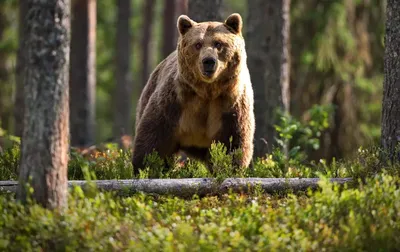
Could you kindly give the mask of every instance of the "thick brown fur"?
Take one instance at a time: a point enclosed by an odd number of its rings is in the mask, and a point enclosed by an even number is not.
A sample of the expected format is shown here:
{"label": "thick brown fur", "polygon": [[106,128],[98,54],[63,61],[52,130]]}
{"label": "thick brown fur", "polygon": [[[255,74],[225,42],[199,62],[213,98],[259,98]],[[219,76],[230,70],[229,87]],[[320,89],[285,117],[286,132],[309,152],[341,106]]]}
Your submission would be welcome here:
{"label": "thick brown fur", "polygon": [[[155,150],[164,159],[182,150],[189,156],[209,163],[209,148],[213,141],[221,142],[232,151],[239,148],[243,151],[241,157],[235,160],[236,164],[243,167],[248,167],[253,156],[253,141],[255,126],[253,107],[253,91],[246,60],[245,42],[242,36],[242,17],[238,14],[234,13],[223,22],[205,22],[197,23],[185,15],[181,15],[178,19],[177,26],[179,33],[177,49],[161,62],[152,73],[139,99],[136,117],[136,128],[132,163],[136,174],[144,167],[143,161],[145,156]],[[216,63],[215,72],[211,75],[206,73],[205,67],[201,62],[207,58],[213,58]],[[232,136],[232,142],[228,141]]]}

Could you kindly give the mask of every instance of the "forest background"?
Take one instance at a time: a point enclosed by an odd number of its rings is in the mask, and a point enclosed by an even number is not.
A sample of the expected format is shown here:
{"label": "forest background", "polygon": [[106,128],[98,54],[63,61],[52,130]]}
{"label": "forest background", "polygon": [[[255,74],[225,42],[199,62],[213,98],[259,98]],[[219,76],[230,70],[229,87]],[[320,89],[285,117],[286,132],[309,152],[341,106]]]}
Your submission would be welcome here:
{"label": "forest background", "polygon": [[[287,120],[274,121],[290,131],[292,142],[301,141],[301,136],[307,135],[307,125],[319,124],[321,130],[312,132],[319,141],[307,143],[312,147],[306,148],[309,159],[318,160],[322,158],[329,160],[352,157],[360,146],[369,146],[379,143],[382,99],[385,5],[385,1],[375,0],[350,1],[344,0],[319,1],[315,0],[292,0],[290,6],[290,43],[288,48],[290,53],[290,115],[286,115]],[[117,139],[123,134],[132,135],[135,116],[135,107],[142,88],[152,70],[176,46],[176,19],[181,14],[187,14],[187,1],[136,0],[124,1],[103,0],[96,3],[95,46],[95,70],[87,70],[96,76],[91,83],[95,99],[88,101],[81,98],[79,90],[71,90],[70,103],[82,106],[89,104],[89,111],[85,116],[93,116],[93,123],[83,125],[79,118],[71,113],[71,125],[75,122],[82,136],[71,144],[86,146]],[[2,0],[0,4],[0,130],[0,136],[8,134],[19,136],[21,124],[21,105],[18,101],[19,93],[17,67],[18,45],[19,6],[17,0]],[[131,52],[126,54],[130,63],[128,71],[129,101],[126,112],[131,116],[121,123],[127,126],[123,133],[116,129],[116,121],[122,120],[116,116],[119,112],[115,103],[122,98],[117,91],[117,82],[125,77],[126,72],[117,69],[117,27],[125,24],[118,19],[124,15],[130,15],[128,30],[123,34],[129,42]],[[244,34],[247,44],[253,43],[246,30],[250,19],[262,19],[263,12],[254,11],[251,17],[247,14],[258,4],[249,4],[243,0],[215,1],[220,3],[219,9],[222,19],[234,11],[240,13],[244,21]],[[71,77],[83,67],[74,63],[73,55],[71,61]],[[117,14],[120,4],[130,7],[131,12]],[[78,16],[80,6],[75,2],[72,14]],[[251,47],[247,47],[248,55],[258,54]],[[259,83],[253,83],[256,94]],[[71,134],[74,134],[74,126],[71,126]],[[85,88],[85,84],[75,84]],[[75,21],[75,26],[82,24]]]}

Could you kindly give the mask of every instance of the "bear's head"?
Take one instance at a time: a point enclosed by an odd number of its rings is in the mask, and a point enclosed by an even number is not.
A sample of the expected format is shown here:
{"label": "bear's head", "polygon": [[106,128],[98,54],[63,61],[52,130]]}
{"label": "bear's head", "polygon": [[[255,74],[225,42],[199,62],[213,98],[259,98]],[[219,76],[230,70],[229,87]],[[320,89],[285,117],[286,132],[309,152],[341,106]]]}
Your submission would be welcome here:
{"label": "bear's head", "polygon": [[177,26],[179,33],[179,38],[177,47],[179,71],[188,82],[194,85],[199,83],[225,83],[229,80],[235,78],[240,72],[240,67],[241,63],[246,61],[245,43],[242,34],[242,19],[239,14],[233,13],[223,22],[196,22],[185,15],[180,15],[177,21]]}

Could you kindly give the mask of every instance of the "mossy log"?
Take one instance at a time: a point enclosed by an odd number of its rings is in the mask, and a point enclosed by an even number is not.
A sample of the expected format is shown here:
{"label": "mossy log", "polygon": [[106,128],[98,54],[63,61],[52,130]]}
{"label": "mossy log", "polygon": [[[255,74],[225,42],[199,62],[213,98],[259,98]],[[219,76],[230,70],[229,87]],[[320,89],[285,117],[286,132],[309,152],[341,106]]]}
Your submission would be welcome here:
{"label": "mossy log", "polygon": [[[316,190],[318,187],[319,178],[228,178],[222,181],[222,183],[218,183],[216,179],[206,178],[190,178],[186,179],[141,179],[119,180],[97,180],[93,181],[100,190],[131,193],[138,192],[161,195],[171,195],[185,198],[189,198],[196,194],[199,196],[216,195],[222,194],[231,191],[237,193],[245,193],[255,189],[257,187],[266,193],[280,193],[288,191],[295,192],[305,191],[309,189]],[[17,187],[18,181],[0,181],[0,192],[15,192]],[[89,182],[82,180],[72,180],[67,183],[71,189],[74,185],[81,186],[84,190]],[[352,178],[331,178],[330,181],[341,185],[352,182]]]}

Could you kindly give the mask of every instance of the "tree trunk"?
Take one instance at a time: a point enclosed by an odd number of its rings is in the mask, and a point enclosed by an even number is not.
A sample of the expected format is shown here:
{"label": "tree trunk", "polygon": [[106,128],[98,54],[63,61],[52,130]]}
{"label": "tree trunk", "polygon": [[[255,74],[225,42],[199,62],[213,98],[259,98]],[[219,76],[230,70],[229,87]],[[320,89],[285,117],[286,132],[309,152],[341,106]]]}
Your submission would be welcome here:
{"label": "tree trunk", "polygon": [[188,12],[190,18],[197,22],[210,21],[223,21],[223,19],[221,15],[221,12],[222,0],[189,0]]}
{"label": "tree trunk", "polygon": [[27,4],[25,0],[19,0],[19,23],[18,30],[19,28],[18,35],[19,39],[18,44],[18,48],[16,64],[16,92],[13,112],[14,116],[14,135],[21,137],[23,132],[24,105],[24,99],[23,95],[24,91],[24,87],[23,83],[24,83],[23,77],[25,76],[24,68],[25,62],[25,53],[24,44],[26,40],[25,37],[26,33],[25,24],[25,20],[27,13]]}
{"label": "tree trunk", "polygon": [[142,82],[143,88],[146,84],[150,73],[149,69],[150,67],[150,43],[153,25],[153,19],[155,1],[153,0],[146,0],[144,4],[144,20],[143,24],[142,45]]}
{"label": "tree trunk", "polygon": [[174,19],[174,25],[173,29],[175,29],[175,34],[173,42],[174,46],[174,50],[176,47],[178,37],[177,26],[177,20],[179,16],[183,14],[186,15],[188,14],[188,0],[175,0],[176,9]]}
{"label": "tree trunk", "polygon": [[94,143],[95,135],[94,129],[95,123],[95,99],[96,77],[96,45],[95,41],[96,37],[96,0],[77,0],[73,2],[72,9],[71,48],[70,87],[70,106],[71,136],[71,145],[85,147]]}
{"label": "tree trunk", "polygon": [[385,45],[384,68],[384,84],[382,108],[382,120],[381,143],[382,147],[386,153],[386,157],[391,161],[400,162],[400,82],[400,0],[387,0],[387,17],[386,24]]}
{"label": "tree trunk", "polygon": [[176,14],[176,0],[164,0],[163,22],[163,41],[162,54],[162,58],[165,58],[172,52],[176,49],[176,38],[177,34],[175,12]]}
{"label": "tree trunk", "polygon": [[70,0],[49,0],[45,1],[35,0],[27,0],[28,14],[24,24],[26,28],[26,60],[24,64],[26,68],[24,79],[24,101],[25,107],[24,122],[19,173],[19,185],[17,195],[18,199],[25,203],[29,193],[24,184],[29,182],[33,189],[33,199],[43,206],[51,209],[63,207],[67,205],[68,182],[67,177],[68,151],[69,115],[69,87],[68,79],[70,35]]}
{"label": "tree trunk", "polygon": [[280,108],[287,110],[289,106],[289,67],[290,63],[289,46],[289,16],[290,0],[273,0],[269,1],[261,0],[256,0],[248,2],[249,14],[247,28],[246,41],[248,57],[248,65],[254,89],[256,123],[255,144],[255,148],[254,157],[261,157],[272,150],[271,147],[275,145],[275,140],[276,133],[273,125],[277,123],[275,117],[275,109]]}
{"label": "tree trunk", "polygon": [[188,13],[188,0],[175,0],[176,2],[176,7],[177,11],[176,9],[175,22],[176,20],[175,24],[176,24],[178,16],[182,14],[183,14],[187,15]]}
{"label": "tree trunk", "polygon": [[282,16],[281,22],[283,23],[279,26],[281,29],[280,38],[281,44],[282,42],[281,49],[281,66],[280,77],[281,77],[280,81],[282,93],[282,98],[283,108],[285,112],[290,112],[290,66],[291,62],[290,53],[290,0],[284,0],[281,4],[282,12],[281,14]]}
{"label": "tree trunk", "polygon": [[132,51],[131,47],[132,37],[130,24],[131,18],[131,1],[123,0],[118,0],[117,5],[118,10],[117,17],[116,54],[116,90],[114,98],[115,104],[113,136],[119,143],[122,136],[126,134],[131,135],[131,122],[132,100],[132,94],[133,90],[132,86],[131,63],[131,55]]}
{"label": "tree trunk", "polygon": [[[9,109],[7,105],[7,100],[9,96],[7,91],[9,83],[9,75],[7,67],[7,60],[8,56],[7,54],[8,48],[0,47],[0,128],[8,130],[9,124],[9,113]],[[5,36],[5,32],[8,25],[8,21],[5,12],[5,3],[0,3],[0,43],[2,42]]]}

